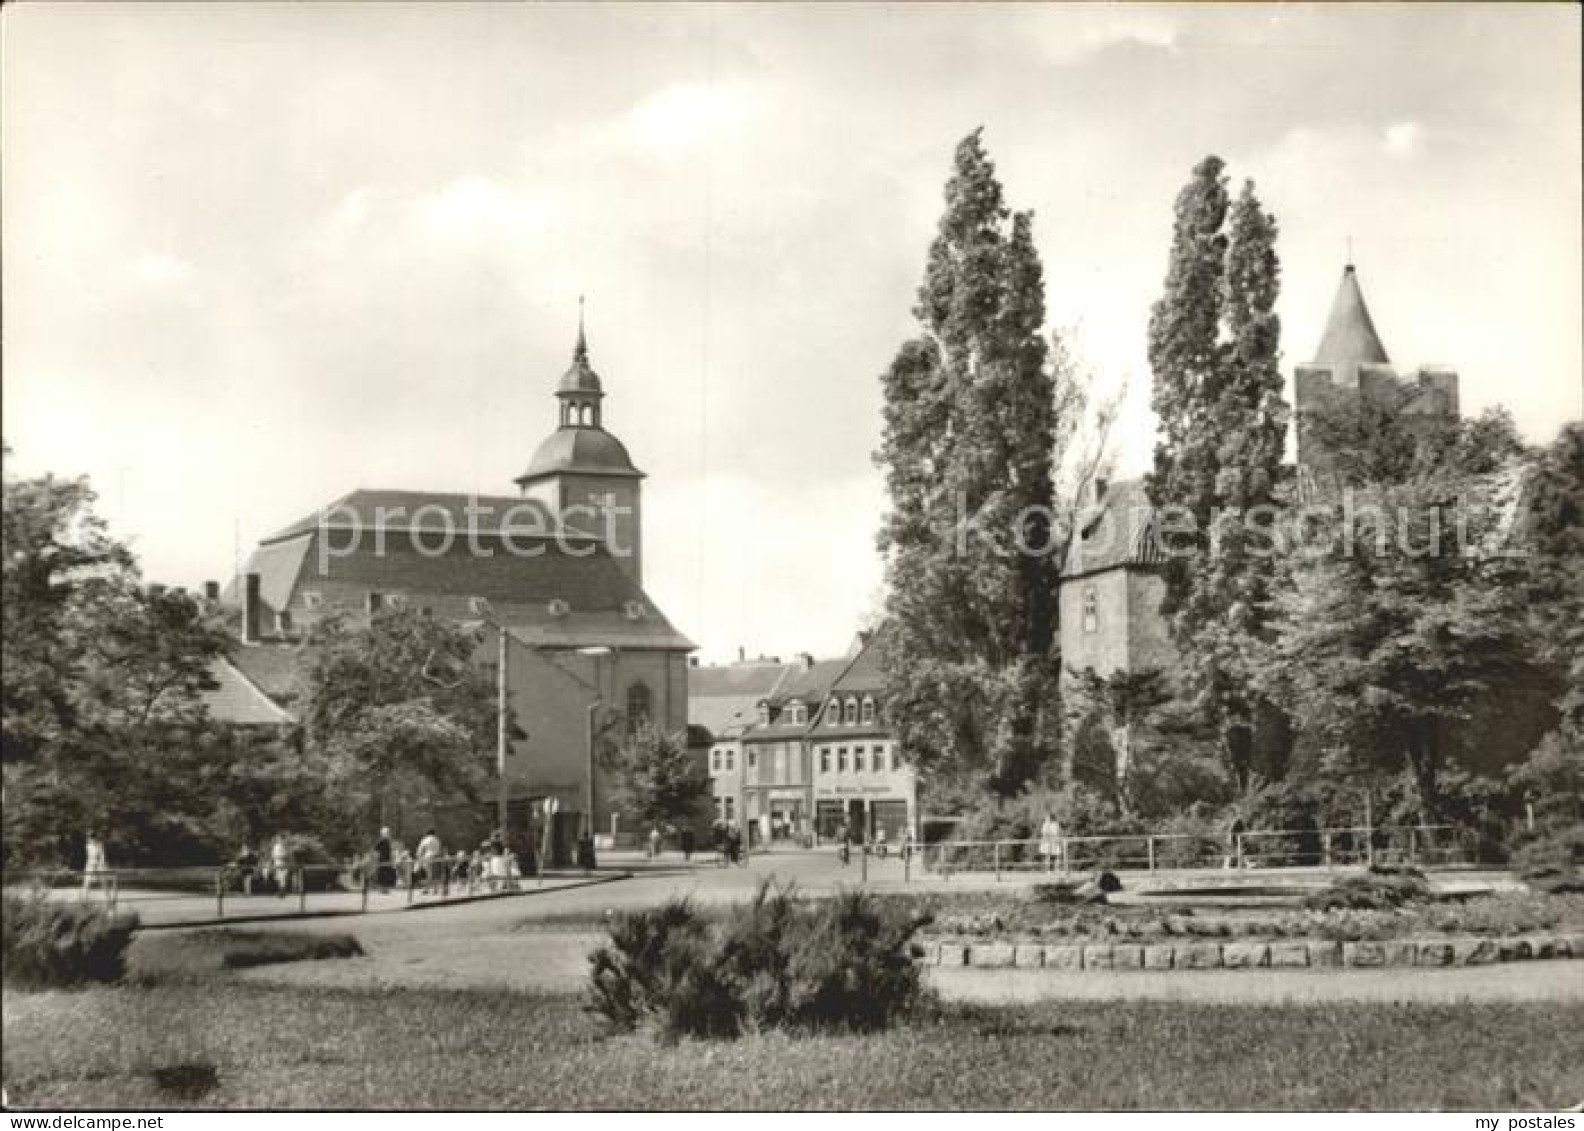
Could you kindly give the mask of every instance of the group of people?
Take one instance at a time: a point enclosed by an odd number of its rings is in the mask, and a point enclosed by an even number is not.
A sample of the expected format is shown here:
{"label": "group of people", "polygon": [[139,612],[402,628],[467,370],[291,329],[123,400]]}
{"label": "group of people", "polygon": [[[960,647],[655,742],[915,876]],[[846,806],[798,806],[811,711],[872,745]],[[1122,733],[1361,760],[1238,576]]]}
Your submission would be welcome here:
{"label": "group of people", "polygon": [[[839,854],[841,862],[844,866],[850,863],[852,846],[862,842],[862,835],[849,823],[842,826]],[[869,847],[873,854],[880,858],[885,858],[889,850],[888,833],[883,825],[877,825],[873,836],[869,842]],[[905,823],[902,828],[899,850],[903,859],[908,859],[912,854],[914,847],[913,829]]]}
{"label": "group of people", "polygon": [[745,865],[746,861],[743,851],[743,836],[741,828],[718,819],[712,826],[712,840],[717,866]]}
{"label": "group of people", "polygon": [[691,827],[684,827],[679,834],[673,826],[667,825],[663,829],[659,826],[651,826],[647,838],[647,855],[649,859],[656,859],[663,849],[666,840],[675,837],[685,862],[689,861],[695,848],[695,835]]}
{"label": "group of people", "polygon": [[388,828],[382,828],[372,850],[372,881],[385,893],[406,877],[425,894],[442,894],[451,885],[468,888],[483,887],[489,890],[515,890],[523,874],[521,858],[507,846],[503,830],[497,829],[472,852],[465,850],[448,857],[435,830],[431,826],[419,841],[415,855],[393,839]]}
{"label": "group of people", "polygon": [[237,875],[240,888],[245,895],[252,896],[256,885],[272,886],[279,898],[284,898],[290,889],[295,854],[283,835],[276,835],[269,846],[261,852],[257,852],[246,842],[240,847],[232,866]]}

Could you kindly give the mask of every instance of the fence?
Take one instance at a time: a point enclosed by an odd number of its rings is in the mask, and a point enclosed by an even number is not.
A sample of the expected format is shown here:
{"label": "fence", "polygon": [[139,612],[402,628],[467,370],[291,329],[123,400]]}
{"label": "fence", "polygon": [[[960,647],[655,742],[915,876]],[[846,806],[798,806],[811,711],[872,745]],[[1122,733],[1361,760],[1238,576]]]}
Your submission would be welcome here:
{"label": "fence", "polygon": [[[233,864],[201,867],[99,870],[91,873],[65,869],[5,872],[6,891],[29,890],[44,892],[48,898],[102,902],[112,910],[186,911],[188,918],[201,902],[211,904],[214,917],[301,914],[314,910],[369,910],[371,895],[394,896],[403,903],[464,898],[520,890],[526,878],[517,870],[514,856],[461,855],[423,861],[405,860],[384,864],[362,859],[345,866],[260,866],[246,870]],[[539,885],[544,882],[544,872],[535,873]]]}
{"label": "fence", "polygon": [[1192,834],[1136,834],[1058,838],[1054,854],[1042,851],[1048,843],[1039,839],[938,842],[919,848],[921,869],[945,876],[958,872],[993,872],[999,880],[1005,874],[1044,872],[1061,875],[1098,869],[1155,871],[1192,868],[1331,867],[1384,863],[1444,866],[1474,863],[1477,857],[1477,833],[1452,825],[1405,826],[1242,831],[1227,839]]}

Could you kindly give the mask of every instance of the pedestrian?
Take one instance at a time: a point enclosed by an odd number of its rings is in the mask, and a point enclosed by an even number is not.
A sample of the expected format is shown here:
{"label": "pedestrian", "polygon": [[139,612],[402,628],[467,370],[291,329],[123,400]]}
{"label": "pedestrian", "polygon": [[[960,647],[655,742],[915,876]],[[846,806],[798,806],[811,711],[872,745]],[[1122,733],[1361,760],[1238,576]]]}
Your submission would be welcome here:
{"label": "pedestrian", "polygon": [[279,898],[285,898],[289,886],[291,857],[290,851],[283,836],[277,833],[270,848],[270,862],[273,882]]}
{"label": "pedestrian", "polygon": [[439,887],[441,875],[439,862],[443,855],[442,845],[434,829],[430,827],[420,841],[417,848],[417,862],[422,878],[424,894],[431,894]]}
{"label": "pedestrian", "polygon": [[685,863],[689,863],[695,844],[695,835],[692,826],[686,826],[680,834],[680,844]]}
{"label": "pedestrian", "polygon": [[254,877],[258,866],[258,857],[250,845],[244,843],[239,850],[236,858],[235,865],[239,878],[239,885],[243,894],[249,896],[253,894]]}
{"label": "pedestrian", "polygon": [[1061,830],[1059,822],[1053,813],[1048,812],[1040,830],[1039,852],[1047,871],[1054,870],[1060,850]]}
{"label": "pedestrian", "polygon": [[651,826],[648,836],[648,856],[651,860],[658,857],[661,840],[661,835],[658,827]]}
{"label": "pedestrian", "polygon": [[388,827],[382,827],[373,846],[373,852],[375,863],[375,881],[382,894],[388,893],[395,881],[395,874],[393,866],[394,850],[390,831]]}
{"label": "pedestrian", "polygon": [[844,868],[849,865],[853,838],[853,831],[850,823],[844,823],[841,832],[841,843],[839,853],[841,863]]}
{"label": "pedestrian", "polygon": [[741,864],[743,860],[742,850],[743,844],[742,832],[739,827],[733,825],[726,831],[726,852],[728,864]]}
{"label": "pedestrian", "polygon": [[912,826],[908,824],[904,824],[902,832],[901,854],[904,861],[910,860],[913,851],[914,841]]}
{"label": "pedestrian", "polygon": [[99,884],[108,894],[107,862],[105,846],[96,831],[90,830],[86,835],[82,898],[86,901],[91,887]]}
{"label": "pedestrian", "polygon": [[875,835],[876,855],[883,860],[887,854],[887,834],[883,825],[877,828]]}

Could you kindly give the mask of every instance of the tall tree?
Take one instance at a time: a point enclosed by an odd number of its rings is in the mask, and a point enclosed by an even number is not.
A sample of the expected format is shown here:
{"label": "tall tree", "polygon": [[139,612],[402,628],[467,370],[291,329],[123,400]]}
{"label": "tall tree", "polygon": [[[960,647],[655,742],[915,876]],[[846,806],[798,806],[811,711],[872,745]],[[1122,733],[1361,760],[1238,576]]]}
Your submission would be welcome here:
{"label": "tall tree", "polygon": [[1178,197],[1173,241],[1164,294],[1153,310],[1149,331],[1154,406],[1161,430],[1147,487],[1153,503],[1170,515],[1164,610],[1184,661],[1187,686],[1207,721],[1217,729],[1227,766],[1240,788],[1249,788],[1255,774],[1256,726],[1272,712],[1254,693],[1248,661],[1253,645],[1267,635],[1264,613],[1273,566],[1270,540],[1287,422],[1279,363],[1277,225],[1246,181],[1235,204],[1229,201],[1222,161],[1208,156]]}
{"label": "tall tree", "polygon": [[921,332],[902,346],[884,378],[884,437],[876,460],[885,471],[890,503],[878,540],[887,561],[887,613],[893,625],[886,656],[893,717],[904,746],[927,773],[971,776],[1001,794],[1011,793],[1033,774],[1047,753],[1045,705],[1053,693],[1054,570],[1052,558],[1052,469],[1055,402],[1045,340],[1043,278],[1028,212],[1011,213],[978,130],[959,143],[940,222],[914,312]]}
{"label": "tall tree", "polygon": [[[478,642],[468,630],[415,609],[389,609],[366,624],[334,616],[318,623],[307,639],[305,718],[307,756],[323,763],[328,788],[335,791],[344,811],[369,825],[383,822],[395,806],[432,806],[474,801],[483,796],[491,776],[496,738],[496,693],[490,673],[471,661]],[[352,837],[368,830],[345,830]]]}
{"label": "tall tree", "polygon": [[1278,632],[1261,657],[1263,690],[1282,702],[1323,757],[1317,771],[1377,786],[1402,774],[1421,818],[1433,820],[1442,814],[1447,772],[1456,766],[1470,722],[1479,712],[1544,675],[1526,625],[1528,561],[1495,550],[1507,520],[1502,500],[1522,456],[1509,422],[1422,417],[1392,422],[1397,442],[1415,450],[1399,480],[1338,484],[1331,495],[1310,500],[1308,518],[1329,512],[1323,537],[1284,556],[1285,576],[1272,602]]}
{"label": "tall tree", "polygon": [[699,814],[709,793],[710,779],[702,760],[690,753],[678,736],[666,733],[649,722],[642,722],[606,757],[606,765],[613,773],[614,792],[620,808],[642,824],[686,824]]}

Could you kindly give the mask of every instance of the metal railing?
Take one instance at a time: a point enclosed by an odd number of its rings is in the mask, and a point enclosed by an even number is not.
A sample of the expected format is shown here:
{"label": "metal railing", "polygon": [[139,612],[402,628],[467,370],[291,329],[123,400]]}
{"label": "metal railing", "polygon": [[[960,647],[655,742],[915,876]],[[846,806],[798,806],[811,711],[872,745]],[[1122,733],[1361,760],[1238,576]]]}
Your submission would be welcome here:
{"label": "metal railing", "polygon": [[1248,830],[1223,838],[1199,834],[1125,834],[1105,836],[1064,836],[1050,843],[1042,839],[960,840],[938,842],[918,848],[922,870],[943,876],[959,873],[993,873],[998,880],[1008,874],[1046,873],[1063,875],[1100,869],[1158,871],[1174,869],[1355,866],[1369,864],[1403,864],[1443,866],[1473,863],[1477,858],[1477,832],[1452,825],[1345,827],[1299,830]]}
{"label": "metal railing", "polygon": [[263,865],[247,868],[231,864],[169,868],[103,869],[90,872],[68,869],[6,870],[3,882],[7,892],[31,891],[53,900],[103,904],[112,912],[188,902],[196,913],[202,903],[211,903],[214,917],[277,915],[274,904],[289,900],[285,913],[306,914],[312,905],[316,910],[368,910],[372,895],[395,896],[404,903],[467,898],[522,890],[527,879],[545,882],[543,870],[524,875],[510,854],[503,857],[467,854],[418,860],[408,859],[383,864],[373,859],[359,859],[344,865]]}

